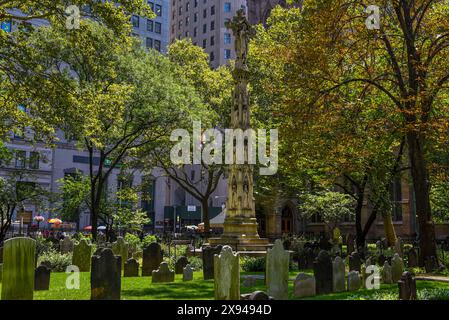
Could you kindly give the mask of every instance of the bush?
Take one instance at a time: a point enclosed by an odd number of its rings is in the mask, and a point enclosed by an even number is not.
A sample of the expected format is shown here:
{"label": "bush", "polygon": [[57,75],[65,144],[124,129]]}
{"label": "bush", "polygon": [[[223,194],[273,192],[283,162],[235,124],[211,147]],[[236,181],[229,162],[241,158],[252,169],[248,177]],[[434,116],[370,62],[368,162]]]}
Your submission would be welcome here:
{"label": "bush", "polygon": [[243,271],[248,272],[261,272],[265,271],[265,258],[263,257],[242,257],[240,261],[240,264]]}
{"label": "bush", "polygon": [[203,263],[201,258],[199,257],[189,257],[189,263],[192,268],[196,271],[198,271],[202,270],[203,266]]}
{"label": "bush", "polygon": [[36,252],[38,256],[48,252],[53,249],[53,243],[47,239],[44,238],[40,236],[39,235],[36,239]]}
{"label": "bush", "polygon": [[418,291],[417,295],[419,300],[449,300],[449,290],[445,289],[436,288],[434,289],[425,289]]}
{"label": "bush", "polygon": [[148,235],[144,237],[141,243],[142,243],[142,248],[146,248],[148,246],[153,242],[157,242],[158,239],[157,238],[155,235]]}
{"label": "bush", "polygon": [[72,264],[72,253],[62,254],[55,250],[56,249],[52,249],[39,256],[38,259],[38,264],[39,264],[43,261],[48,261],[50,264],[52,271],[57,272],[65,272],[66,268],[70,265]]}

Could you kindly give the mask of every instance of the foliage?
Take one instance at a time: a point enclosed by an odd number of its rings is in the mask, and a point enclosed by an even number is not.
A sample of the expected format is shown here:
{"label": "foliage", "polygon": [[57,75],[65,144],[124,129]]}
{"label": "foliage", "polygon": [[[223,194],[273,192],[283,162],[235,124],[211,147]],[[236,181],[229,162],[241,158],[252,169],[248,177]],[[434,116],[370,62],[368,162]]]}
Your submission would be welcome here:
{"label": "foliage", "polygon": [[436,222],[449,222],[449,181],[442,181],[433,185],[432,185],[430,193],[430,198],[432,209]]}
{"label": "foliage", "polygon": [[338,192],[329,191],[325,191],[316,194],[306,193],[300,196],[300,203],[299,207],[302,216],[309,218],[315,215],[321,216],[323,220],[330,228],[331,231],[341,222],[346,218],[349,218],[354,215],[354,201],[349,195]]}
{"label": "foliage", "polygon": [[188,257],[189,263],[189,264],[193,269],[194,271],[198,271],[202,270],[203,266],[203,262],[201,257],[193,256],[192,257]]}
{"label": "foliage", "polygon": [[242,270],[248,272],[258,272],[265,271],[266,261],[265,257],[254,257],[242,256],[240,259],[240,265]]}
{"label": "foliage", "polygon": [[142,243],[142,248],[144,248],[148,247],[151,243],[159,241],[156,235],[147,235],[143,238]]}
{"label": "foliage", "polygon": [[73,176],[69,175],[59,180],[61,193],[60,198],[62,200],[59,206],[59,209],[62,213],[61,217],[69,221],[78,221],[80,213],[89,207],[89,200],[90,184],[88,178],[80,174]]}
{"label": "foliage", "polygon": [[53,248],[53,243],[49,240],[41,236],[38,236],[35,238],[36,242],[36,252],[37,256],[40,256],[52,250]]}
{"label": "foliage", "polygon": [[62,254],[55,249],[51,249],[41,254],[38,258],[38,264],[43,261],[46,261],[50,262],[51,268],[53,272],[65,272],[67,267],[71,265],[72,263],[72,253],[70,253]]}
{"label": "foliage", "polygon": [[418,293],[418,299],[421,300],[449,300],[449,290],[445,289],[438,288],[434,289],[427,289],[419,290]]}

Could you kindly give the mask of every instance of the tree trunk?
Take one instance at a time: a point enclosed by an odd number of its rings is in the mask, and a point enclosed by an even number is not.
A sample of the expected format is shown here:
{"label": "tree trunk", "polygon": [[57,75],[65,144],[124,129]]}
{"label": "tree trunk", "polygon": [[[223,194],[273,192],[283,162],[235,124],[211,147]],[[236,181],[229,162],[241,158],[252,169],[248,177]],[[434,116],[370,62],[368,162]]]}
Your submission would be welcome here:
{"label": "tree trunk", "polygon": [[202,200],[201,204],[202,208],[202,212],[204,225],[205,238],[208,239],[210,235],[210,223],[208,207],[208,198],[206,198]]}
{"label": "tree trunk", "polygon": [[385,235],[388,242],[388,245],[391,247],[395,245],[397,239],[393,223],[391,214],[385,213],[383,216],[383,220]]}
{"label": "tree trunk", "polygon": [[407,138],[411,168],[415,198],[417,219],[419,224],[419,243],[420,249],[419,262],[420,266],[424,266],[425,259],[432,256],[437,257],[437,254],[435,238],[435,229],[433,224],[430,204],[429,189],[430,189],[426,164],[424,157],[423,142],[424,138],[414,131],[407,134]]}
{"label": "tree trunk", "polygon": [[356,249],[359,250],[360,248],[364,248],[365,242],[365,236],[363,232],[362,225],[362,218],[363,198],[363,192],[361,196],[359,192],[359,194],[357,200],[357,204],[355,210],[355,215],[356,235]]}

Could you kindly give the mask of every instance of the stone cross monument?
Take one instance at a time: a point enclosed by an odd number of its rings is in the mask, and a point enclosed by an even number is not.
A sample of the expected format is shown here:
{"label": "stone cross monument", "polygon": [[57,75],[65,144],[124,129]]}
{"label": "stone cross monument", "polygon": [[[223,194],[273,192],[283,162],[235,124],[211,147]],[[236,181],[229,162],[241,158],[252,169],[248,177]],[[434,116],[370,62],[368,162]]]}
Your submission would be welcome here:
{"label": "stone cross monument", "polygon": [[[234,164],[230,165],[228,169],[228,195],[226,207],[226,215],[224,223],[224,234],[219,238],[213,238],[209,239],[210,244],[219,244],[232,246],[234,250],[241,251],[265,251],[268,244],[268,239],[261,239],[258,234],[255,213],[255,203],[253,195],[253,165],[248,163],[248,140],[245,135],[244,146],[245,164],[235,164],[236,156],[235,144],[234,147]],[[248,87],[249,72],[247,63],[248,47],[250,38],[253,34],[253,30],[245,16],[245,11],[241,8],[232,20],[226,23],[226,27],[232,30],[235,38],[235,46],[236,56],[235,67],[233,71],[234,86],[232,110],[231,111],[231,125],[232,129],[241,129],[244,131],[250,128],[250,109]]]}

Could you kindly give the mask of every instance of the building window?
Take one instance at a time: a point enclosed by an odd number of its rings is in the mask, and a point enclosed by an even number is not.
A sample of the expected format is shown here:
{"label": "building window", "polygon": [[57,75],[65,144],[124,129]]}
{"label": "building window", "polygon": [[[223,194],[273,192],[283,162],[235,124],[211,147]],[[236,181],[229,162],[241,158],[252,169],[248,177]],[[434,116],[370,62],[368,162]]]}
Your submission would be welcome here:
{"label": "building window", "polygon": [[152,32],[153,32],[153,26],[154,24],[152,20],[147,19],[147,31]]}
{"label": "building window", "polygon": [[182,21],[181,19],[178,23],[178,29],[180,30],[182,26]]}
{"label": "building window", "polygon": [[212,6],[211,9],[211,15],[215,15],[215,6]]}
{"label": "building window", "polygon": [[186,12],[188,12],[190,7],[190,3],[188,1],[186,4]]}
{"label": "building window", "polygon": [[40,156],[39,152],[38,152],[32,151],[34,152],[30,152],[29,164],[29,168],[32,169],[39,169],[39,164]]}
{"label": "building window", "polygon": [[224,44],[231,44],[231,34],[229,33],[224,33]]}
{"label": "building window", "polygon": [[174,33],[175,33],[175,25],[172,25],[172,29],[171,32]]}
{"label": "building window", "polygon": [[150,7],[152,12],[154,12],[154,3],[150,1],[148,1],[148,3]]}
{"label": "building window", "polygon": [[207,18],[207,9],[204,9],[203,12],[203,18]]}
{"label": "building window", "polygon": [[26,158],[26,151],[21,150],[17,150],[15,153],[15,167],[18,168],[25,168]]}
{"label": "building window", "polygon": [[148,37],[146,39],[146,47],[148,48],[152,48],[153,46],[153,39]]}
{"label": "building window", "polygon": [[139,28],[140,23],[140,19],[139,16],[133,15],[132,18],[132,26],[135,28]]}
{"label": "building window", "polygon": [[155,33],[160,34],[161,34],[161,23],[157,22],[155,22]]}
{"label": "building window", "polygon": [[211,21],[210,31],[211,30],[215,30],[215,21]]}
{"label": "building window", "polygon": [[162,16],[162,6],[160,5],[155,5],[155,14],[160,17]]}
{"label": "building window", "polygon": [[231,3],[229,2],[225,2],[224,5],[224,12],[228,13],[231,12]]}
{"label": "building window", "polygon": [[190,35],[189,31],[187,31],[186,30],[185,35],[186,38],[190,37]]}
{"label": "building window", "polygon": [[207,33],[207,24],[203,24],[203,33]]}
{"label": "building window", "polygon": [[161,50],[161,42],[158,40],[154,40],[154,49],[160,52]]}
{"label": "building window", "polygon": [[197,35],[197,27],[195,27],[194,30],[194,37],[198,36]]}
{"label": "building window", "polygon": [[224,52],[224,59],[231,59],[231,50],[229,49],[225,49]]}
{"label": "building window", "polygon": [[211,52],[210,55],[210,61],[214,61],[215,59],[214,52]]}
{"label": "building window", "polygon": [[196,8],[198,5],[198,0],[194,0],[194,7]]}
{"label": "building window", "polygon": [[175,11],[172,11],[172,20],[176,19],[175,18]]}
{"label": "building window", "polygon": [[194,16],[194,22],[197,22],[198,20],[198,13],[195,13]]}
{"label": "building window", "polygon": [[203,43],[202,47],[205,49],[207,46],[207,39],[203,39]]}
{"label": "building window", "polygon": [[214,46],[215,42],[215,40],[214,36],[211,36],[210,41],[210,45],[213,46]]}
{"label": "building window", "polygon": [[178,15],[182,15],[182,7],[181,5],[178,9]]}
{"label": "building window", "polygon": [[390,187],[390,197],[392,204],[392,220],[395,221],[402,221],[402,194],[401,177],[396,177]]}
{"label": "building window", "polygon": [[190,17],[188,15],[186,18],[186,26],[188,26],[190,21]]}

